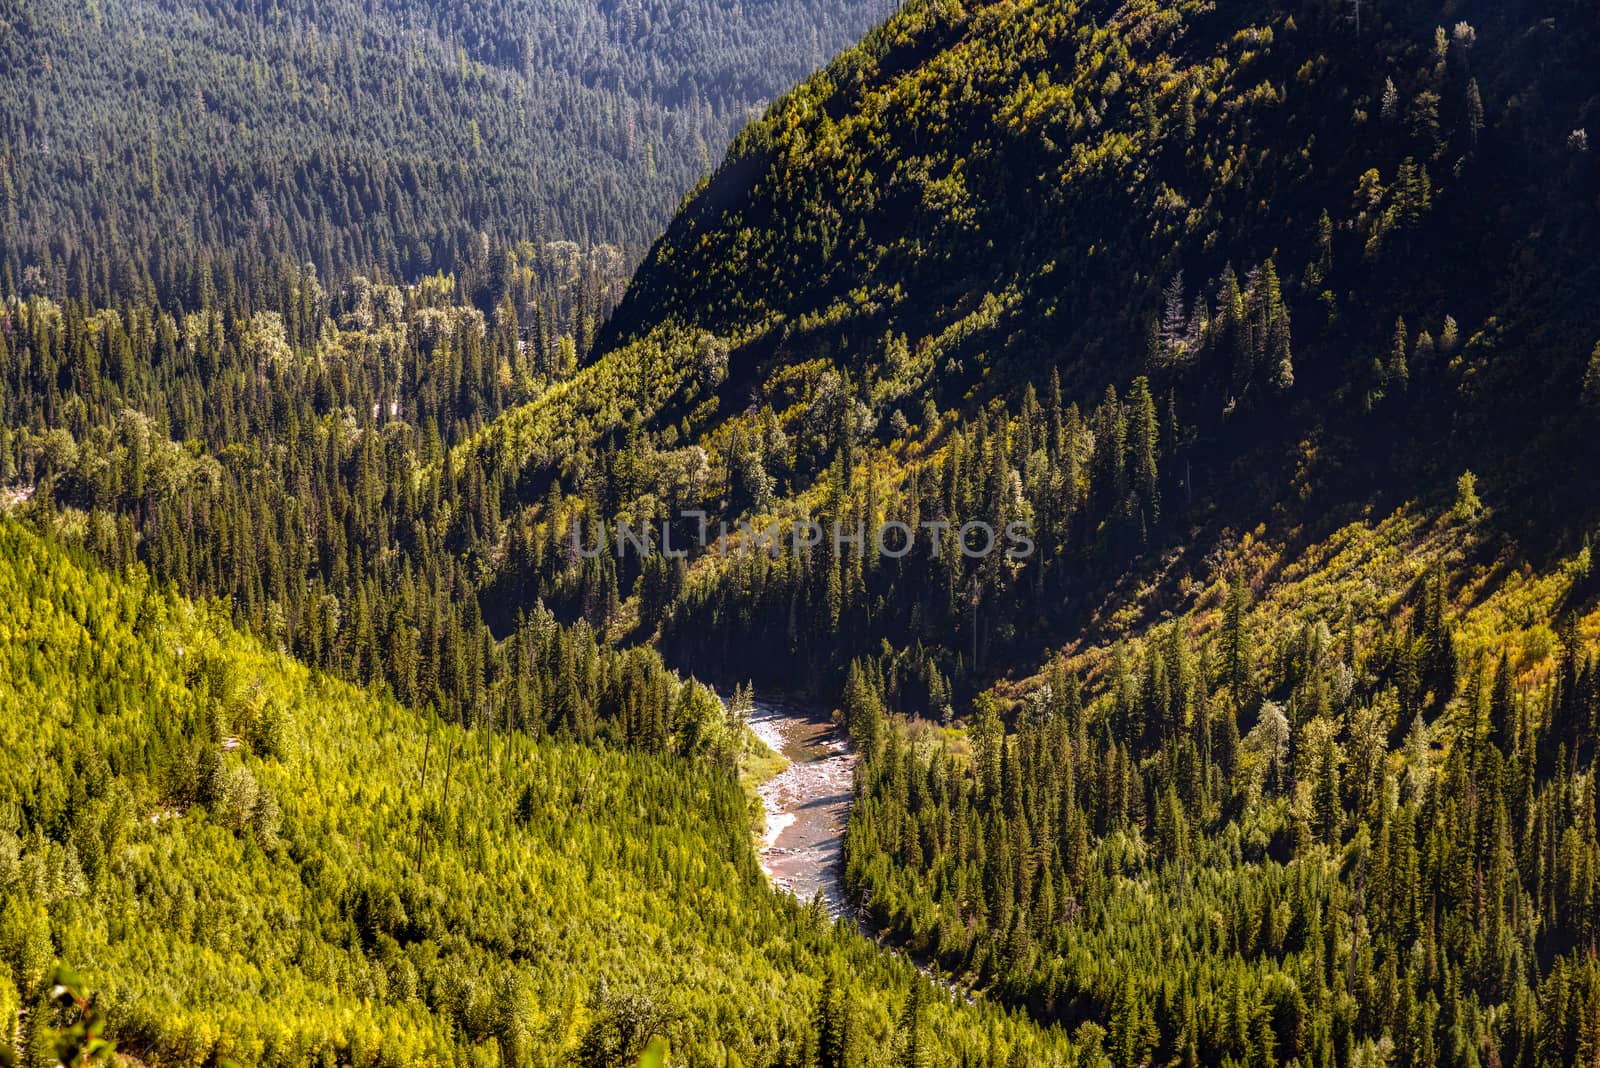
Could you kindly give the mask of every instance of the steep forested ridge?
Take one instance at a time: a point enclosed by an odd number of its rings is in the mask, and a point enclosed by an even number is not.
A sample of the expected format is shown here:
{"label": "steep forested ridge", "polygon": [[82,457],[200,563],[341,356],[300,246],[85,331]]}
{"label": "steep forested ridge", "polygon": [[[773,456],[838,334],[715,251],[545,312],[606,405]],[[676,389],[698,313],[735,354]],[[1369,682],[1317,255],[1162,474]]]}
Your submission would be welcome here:
{"label": "steep forested ridge", "polygon": [[[1459,5],[1445,16],[1429,5],[1391,5],[1356,32],[1343,5],[1082,4],[924,6],[900,15],[791,94],[736,142],[717,177],[681,212],[640,276],[618,324],[623,331],[678,316],[710,329],[750,333],[770,314],[792,319],[898,283],[905,291],[876,314],[883,320],[935,313],[981,283],[999,296],[1009,284],[1052,328],[1035,325],[1028,354],[1049,344],[1054,354],[1120,343],[1160,315],[1163,289],[1185,270],[1185,314],[1228,263],[1241,273],[1275,255],[1288,287],[1315,302],[1324,287],[1361,311],[1385,283],[1428,285],[1405,270],[1419,253],[1430,253],[1442,289],[1469,266],[1456,252],[1485,253],[1493,270],[1477,299],[1488,304],[1508,297],[1504,257],[1518,244],[1541,261],[1524,269],[1552,278],[1588,270],[1579,252],[1587,218],[1594,177],[1580,132],[1593,104],[1581,63],[1592,27],[1568,4]],[[1487,197],[1507,215],[1453,228]],[[769,272],[769,285],[741,286],[744,267]],[[841,306],[835,312],[853,323],[871,310]],[[1575,288],[1538,295],[1555,306]],[[1319,243],[1325,211],[1333,233]]]}
{"label": "steep forested ridge", "polygon": [[[590,738],[603,726],[664,737],[654,724],[664,707],[659,692],[629,727],[597,706],[598,685],[584,685],[574,664],[620,664],[590,627],[554,628],[533,602],[513,607],[525,623],[512,643],[494,643],[473,590],[492,548],[477,531],[496,529],[498,488],[487,489],[481,468],[428,467],[512,402],[560,385],[589,327],[584,285],[541,289],[536,255],[528,265],[511,258],[491,318],[466,302],[454,280],[440,276],[404,289],[357,276],[335,296],[325,291],[314,272],[289,270],[225,300],[206,291],[196,311],[131,300],[108,310],[38,297],[12,303],[0,317],[0,372],[5,420],[0,474],[47,526],[82,539],[114,567],[140,559],[193,595],[227,599],[236,621],[300,657],[356,679],[385,681],[404,704],[433,706],[450,719],[576,731]],[[633,656],[631,671],[660,676],[659,661]]]}
{"label": "steep forested ridge", "polygon": [[[892,560],[857,546],[729,553],[615,568],[636,599],[592,617],[650,632],[677,662],[835,693],[864,757],[848,844],[850,882],[865,916],[906,944],[1106,1053],[1114,1063],[1583,1064],[1600,1042],[1594,968],[1597,591],[1589,552],[1597,496],[1586,454],[1600,415],[1600,321],[1591,300],[1598,175],[1587,132],[1597,99],[1583,72],[1595,25],[1576,4],[1364,6],[1359,29],[1351,5],[1027,4],[909,6],[750,128],[657,244],[574,385],[500,417],[462,455],[517,473],[506,570],[533,589],[564,565],[518,551],[559,516],[661,517],[687,502],[725,521],[945,522],[945,543]],[[962,559],[949,533],[975,519],[995,526],[1030,520],[1041,551],[1020,561]]]}
{"label": "steep forested ridge", "polygon": [[0,843],[0,1012],[25,1064],[49,1064],[53,1025],[64,1024],[45,983],[55,958],[75,964],[123,1053],[150,1064],[635,1064],[651,1035],[670,1037],[674,1064],[803,1064],[820,1031],[859,1064],[881,1063],[911,1035],[944,1064],[991,1049],[1036,1063],[1059,1055],[1027,1028],[927,993],[915,972],[815,910],[771,894],[754,862],[744,795],[718,769],[660,757],[533,741],[524,731],[463,731],[311,672],[231,630],[222,611],[166,593],[138,569],[112,576],[0,518],[0,776],[9,810]]}
{"label": "steep forested ridge", "polygon": [[797,619],[822,619],[820,650],[939,643],[972,629],[968,602],[1003,610],[991,635],[1001,664],[1076,625],[1131,557],[1265,521],[1345,520],[1351,508],[1427,494],[1444,501],[1469,467],[1509,505],[1497,519],[1544,548],[1574,541],[1595,501],[1594,471],[1578,463],[1600,394],[1591,282],[1597,172],[1584,127],[1594,102],[1581,59],[1594,26],[1570,5],[1461,6],[1443,26],[1429,5],[1391,5],[1357,29],[1342,5],[1042,4],[912,5],[785,99],[738,140],[718,174],[691,199],[641,267],[578,387],[510,412],[480,437],[475,455],[515,477],[523,504],[534,505],[554,480],[601,516],[655,514],[683,496],[676,457],[703,450],[712,473],[695,502],[728,519],[804,511],[831,519],[932,514],[952,521],[1033,519],[1046,549],[1008,576],[921,551],[903,561],[778,574],[755,560],[728,582],[689,590],[689,613],[662,617],[669,646],[680,624],[691,657],[709,623],[725,656],[798,641]]}
{"label": "steep forested ridge", "polygon": [[679,199],[753,112],[855,38],[884,11],[870,3],[301,3],[13,0],[0,6],[0,258],[17,286],[30,277],[43,293],[98,297],[135,295],[146,278],[174,296],[200,263],[247,272],[254,260],[312,262],[333,278],[354,269],[410,279],[431,271],[488,267],[488,244],[524,239],[618,245],[630,260],[651,241]]}

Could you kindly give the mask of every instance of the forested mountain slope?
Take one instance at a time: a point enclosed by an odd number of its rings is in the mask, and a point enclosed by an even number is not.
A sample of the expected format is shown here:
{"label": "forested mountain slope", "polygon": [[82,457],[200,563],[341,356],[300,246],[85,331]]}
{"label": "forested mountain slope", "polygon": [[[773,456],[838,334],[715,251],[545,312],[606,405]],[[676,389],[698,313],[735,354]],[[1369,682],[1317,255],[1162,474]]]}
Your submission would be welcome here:
{"label": "forested mountain slope", "polygon": [[[1493,321],[1481,347],[1519,351],[1513,362],[1475,351],[1415,368],[1429,394],[1452,393],[1477,370],[1476,390],[1552,380],[1570,394],[1583,379],[1594,315],[1581,295],[1592,281],[1597,169],[1584,129],[1597,102],[1585,66],[1595,29],[1578,4],[1487,4],[1386,4],[1357,31],[1346,4],[1054,3],[914,6],[799,88],[738,140],[715,178],[685,207],[643,267],[614,323],[617,337],[674,321],[735,340],[732,379],[745,382],[757,358],[830,356],[861,378],[894,385],[901,412],[914,423],[924,398],[950,405],[987,376],[977,398],[1011,394],[1060,367],[1069,398],[1092,399],[1104,382],[1145,371],[1178,388],[1181,408],[1209,421],[1223,404],[1294,403],[1297,374],[1319,399],[1360,400],[1398,384],[1383,370],[1397,315],[1406,318],[1412,343],[1453,314],[1468,340]],[[1232,336],[1228,267],[1242,288],[1270,262],[1278,278],[1266,302],[1292,311],[1293,328],[1267,307],[1266,336]],[[885,339],[904,333],[912,351],[903,357]],[[1500,362],[1516,363],[1520,375],[1493,373]]]}
{"label": "forested mountain slope", "polygon": [[[943,1],[910,4],[746,132],[657,243],[596,347],[529,328],[540,306],[522,253],[411,289],[286,270],[113,306],[31,292],[7,301],[0,322],[0,477],[28,521],[119,566],[138,559],[191,593],[227,598],[234,622],[321,665],[492,731],[520,731],[725,765],[703,701],[681,717],[664,663],[836,699],[861,755],[846,877],[866,921],[1006,1004],[1067,1028],[1086,1064],[1550,1066],[1592,1062],[1600,1045],[1600,775],[1600,602],[1589,545],[1600,497],[1587,456],[1600,409],[1595,283],[1594,19],[1572,2],[1354,5]],[[797,551],[738,553],[748,534],[686,559],[580,553],[620,521],[671,522],[677,546],[693,542],[691,508],[724,523],[935,524],[903,557],[829,539]],[[1036,552],[966,558],[955,540],[965,524],[1031,524]]]}
{"label": "forested mountain slope", "polygon": [[53,1010],[46,981],[57,958],[79,970],[121,1052],[150,1064],[635,1064],[651,1035],[670,1037],[675,1064],[801,1064],[819,1045],[847,1050],[851,1064],[882,1063],[907,1046],[947,1064],[982,1053],[1034,1064],[1058,1062],[1063,1051],[1031,1028],[931,993],[909,965],[885,956],[849,930],[770,892],[753,860],[745,798],[730,775],[701,763],[535,741],[525,732],[465,731],[317,674],[233,631],[220,611],[167,593],[138,569],[112,576],[0,516],[0,779],[8,819],[0,831],[0,1018],[27,1065],[48,1063],[53,1026],[71,1023]]}
{"label": "forested mountain slope", "polygon": [[9,0],[0,6],[0,259],[18,285],[33,267],[43,292],[97,298],[135,296],[146,276],[174,297],[200,261],[247,271],[253,260],[314,262],[328,275],[377,270],[408,279],[439,269],[489,268],[485,244],[525,238],[621,246],[631,259],[653,239],[679,200],[755,110],[849,44],[887,9],[884,4],[838,0],[811,3],[591,2],[587,0],[355,3],[123,0],[86,4],[46,0]]}
{"label": "forested mountain slope", "polygon": [[[1457,5],[1444,26],[1432,4],[1389,4],[1356,27],[1347,5],[1050,2],[909,5],[744,133],[650,254],[601,340],[605,354],[569,388],[507,415],[482,435],[475,453],[531,506],[557,481],[599,515],[659,514],[685,497],[674,457],[699,447],[712,473],[694,502],[729,520],[801,508],[823,517],[933,513],[950,521],[1032,519],[1044,549],[1011,575],[983,574],[981,603],[1038,640],[1085,621],[1062,602],[1085,604],[1134,557],[1274,518],[1296,525],[1425,494],[1445,503],[1466,468],[1497,491],[1497,520],[1543,549],[1574,543],[1597,498],[1593,467],[1578,463],[1600,402],[1600,321],[1590,300],[1600,174],[1585,131],[1596,101],[1583,73],[1595,26],[1572,4]],[[892,583],[871,560],[841,575],[838,611],[825,578],[757,580],[770,593],[771,615],[735,596],[688,616],[687,634],[727,617],[729,640],[795,645],[797,618],[843,619],[847,645],[942,643],[970,629],[976,563],[931,560],[922,548],[893,569],[923,578]]]}
{"label": "forested mountain slope", "polygon": [[[836,695],[863,756],[847,850],[850,882],[865,916],[907,945],[1109,1053],[1114,1064],[1586,1064],[1600,1047],[1595,807],[1599,606],[1590,549],[1599,494],[1587,454],[1600,417],[1600,315],[1592,300],[1599,172],[1588,141],[1597,97],[1586,71],[1596,25],[1579,4],[1405,4],[1351,5],[1088,3],[912,4],[748,130],[654,248],[601,341],[601,355],[561,388],[504,415],[453,456],[500,483],[505,555],[490,594],[534,597],[574,574],[597,593],[579,606],[595,624],[655,640],[673,662]],[[940,542],[891,559],[859,543],[751,553],[748,532],[690,562],[565,559],[553,549],[572,520],[660,519],[690,506],[724,522],[941,523]],[[1031,522],[1039,551],[1015,560],[962,558],[955,530]]]}

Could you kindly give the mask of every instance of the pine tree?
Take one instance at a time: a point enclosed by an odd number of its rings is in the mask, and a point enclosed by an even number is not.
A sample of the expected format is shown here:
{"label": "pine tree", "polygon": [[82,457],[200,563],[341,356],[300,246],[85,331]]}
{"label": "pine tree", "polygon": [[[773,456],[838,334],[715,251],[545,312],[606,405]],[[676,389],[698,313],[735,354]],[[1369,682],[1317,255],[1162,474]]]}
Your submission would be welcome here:
{"label": "pine tree", "polygon": [[817,1068],[849,1068],[851,1063],[849,1025],[847,1004],[834,971],[830,970],[826,977],[818,1000],[815,1017],[815,1026],[817,1034]]}
{"label": "pine tree", "polygon": [[1397,318],[1391,344],[1390,354],[1385,366],[1385,381],[1396,384],[1401,391],[1405,390],[1409,383],[1409,370],[1407,360],[1408,336],[1406,325],[1403,318]]}
{"label": "pine tree", "polygon": [[914,980],[899,1022],[899,1054],[898,1063],[901,1068],[931,1068],[932,1056],[928,1037],[925,1032],[926,996],[925,983]]}
{"label": "pine tree", "polygon": [[1235,569],[1229,576],[1220,640],[1223,682],[1229,689],[1236,703],[1243,706],[1251,688],[1251,651],[1245,627],[1245,618],[1249,608],[1249,592],[1241,569]]}
{"label": "pine tree", "polygon": [[1466,104],[1465,119],[1469,148],[1473,149],[1477,147],[1484,124],[1484,109],[1477,80],[1473,78],[1469,80],[1466,92]]}
{"label": "pine tree", "polygon": [[1323,733],[1321,750],[1318,754],[1318,777],[1316,782],[1314,799],[1316,808],[1318,837],[1327,845],[1336,847],[1339,843],[1343,811],[1340,794],[1340,778],[1338,753],[1331,730]]}
{"label": "pine tree", "polygon": [[1123,979],[1111,1011],[1109,1026],[1109,1052],[1116,1068],[1140,1068],[1160,1037],[1137,984],[1131,976]]}
{"label": "pine tree", "polygon": [[842,704],[846,727],[852,740],[866,759],[870,759],[878,753],[883,743],[884,720],[880,697],[863,670],[860,661],[854,661],[849,669]]}
{"label": "pine tree", "polygon": [[1094,452],[1091,463],[1090,488],[1096,511],[1102,516],[1117,516],[1127,502],[1128,488],[1126,459],[1127,424],[1126,411],[1113,385],[1108,384],[1101,402],[1094,412]]}
{"label": "pine tree", "polygon": [[1600,407],[1600,342],[1597,342],[1590,355],[1581,386],[1581,396],[1585,404],[1591,407]]}
{"label": "pine tree", "polygon": [[1292,354],[1290,316],[1283,298],[1278,274],[1273,259],[1269,257],[1262,267],[1258,282],[1261,289],[1258,299],[1262,317],[1260,350],[1262,359],[1270,375],[1273,386],[1282,391],[1292,387],[1294,382]]}
{"label": "pine tree", "polygon": [[1163,363],[1170,364],[1180,359],[1185,353],[1188,343],[1186,305],[1182,271],[1178,271],[1163,291],[1163,302],[1158,334],[1158,353]]}
{"label": "pine tree", "polygon": [[1231,264],[1225,266],[1218,287],[1218,301],[1220,324],[1220,348],[1230,367],[1233,396],[1236,400],[1243,395],[1253,374],[1253,363],[1245,307],[1245,298],[1233,268]]}
{"label": "pine tree", "polygon": [[971,729],[978,786],[983,796],[992,800],[998,795],[1005,737],[1003,725],[993,699],[984,693],[974,702],[974,716]]}
{"label": "pine tree", "polygon": [[1392,121],[1398,116],[1399,94],[1392,78],[1386,78],[1381,97],[1381,114],[1384,119]]}
{"label": "pine tree", "polygon": [[1147,528],[1159,521],[1160,507],[1157,463],[1159,443],[1159,426],[1154,403],[1145,377],[1141,376],[1133,380],[1128,404],[1130,412],[1127,431],[1128,453],[1127,467],[1131,473],[1131,486],[1141,512],[1142,525]]}

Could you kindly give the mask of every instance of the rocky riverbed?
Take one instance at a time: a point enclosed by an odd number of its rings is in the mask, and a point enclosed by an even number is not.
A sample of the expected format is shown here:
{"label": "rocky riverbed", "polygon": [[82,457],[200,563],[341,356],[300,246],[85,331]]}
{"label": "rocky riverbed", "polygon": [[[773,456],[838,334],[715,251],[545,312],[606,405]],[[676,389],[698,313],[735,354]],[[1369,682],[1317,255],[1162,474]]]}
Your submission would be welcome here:
{"label": "rocky riverbed", "polygon": [[771,701],[758,701],[748,719],[750,727],[767,745],[789,760],[788,767],[758,788],[765,808],[766,834],[761,853],[761,863],[773,883],[807,902],[820,890],[832,916],[846,913],[842,852],[843,837],[850,807],[855,757],[841,731],[825,713]]}

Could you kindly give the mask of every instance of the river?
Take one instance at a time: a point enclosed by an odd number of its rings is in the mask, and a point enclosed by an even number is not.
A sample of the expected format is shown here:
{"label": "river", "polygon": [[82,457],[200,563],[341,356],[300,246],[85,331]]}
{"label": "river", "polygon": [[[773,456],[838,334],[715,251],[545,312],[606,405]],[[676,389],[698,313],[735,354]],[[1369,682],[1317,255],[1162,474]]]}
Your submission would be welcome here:
{"label": "river", "polygon": [[850,807],[855,759],[841,731],[825,713],[768,700],[758,700],[747,718],[751,729],[770,747],[788,760],[788,767],[758,788],[765,808],[766,835],[760,851],[761,865],[773,883],[807,902],[820,890],[830,914],[836,918],[848,912],[843,877],[843,837]]}
{"label": "river", "polygon": [[[849,747],[842,730],[825,713],[776,701],[757,700],[746,720],[754,733],[789,762],[786,768],[758,788],[765,810],[766,833],[760,852],[760,864],[773,884],[808,903],[820,890],[830,916],[836,919],[851,913],[843,880],[843,839],[852,799],[856,755]],[[905,957],[951,997],[974,1003],[975,993],[939,972],[930,962],[917,960],[896,948],[885,946],[886,951]],[[866,925],[857,919],[858,930],[867,937],[876,937]]]}

